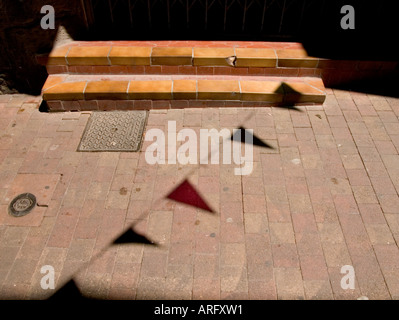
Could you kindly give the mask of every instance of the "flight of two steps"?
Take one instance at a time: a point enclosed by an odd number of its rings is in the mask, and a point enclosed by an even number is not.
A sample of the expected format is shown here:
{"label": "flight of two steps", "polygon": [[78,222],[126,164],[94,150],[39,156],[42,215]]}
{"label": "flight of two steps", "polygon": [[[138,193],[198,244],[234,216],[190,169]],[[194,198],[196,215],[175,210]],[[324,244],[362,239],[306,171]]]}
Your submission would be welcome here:
{"label": "flight of two steps", "polygon": [[42,89],[42,95],[49,111],[118,110],[126,110],[213,107],[250,107],[273,106],[318,105],[323,103],[326,97],[324,84],[318,73],[318,66],[321,60],[307,55],[305,50],[298,43],[238,42],[121,42],[74,42],[54,48],[47,59],[46,65],[49,75]]}

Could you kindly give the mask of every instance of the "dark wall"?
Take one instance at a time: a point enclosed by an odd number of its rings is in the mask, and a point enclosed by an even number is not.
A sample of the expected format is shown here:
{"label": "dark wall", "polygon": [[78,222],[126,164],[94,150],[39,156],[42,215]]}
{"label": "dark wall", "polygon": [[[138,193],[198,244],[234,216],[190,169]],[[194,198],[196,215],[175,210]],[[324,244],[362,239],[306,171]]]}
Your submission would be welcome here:
{"label": "dark wall", "polygon": [[[45,68],[36,61],[36,55],[42,53],[47,53],[51,51],[56,34],[57,28],[60,24],[65,25],[71,33],[82,33],[85,29],[80,0],[40,0],[0,0],[0,7],[1,16],[0,21],[0,81],[3,85],[0,89],[4,94],[14,89],[21,92],[38,95],[47,76]],[[46,4],[54,6],[55,14],[56,30],[50,29],[44,30],[40,27],[40,21],[44,15],[40,13],[41,7]]]}

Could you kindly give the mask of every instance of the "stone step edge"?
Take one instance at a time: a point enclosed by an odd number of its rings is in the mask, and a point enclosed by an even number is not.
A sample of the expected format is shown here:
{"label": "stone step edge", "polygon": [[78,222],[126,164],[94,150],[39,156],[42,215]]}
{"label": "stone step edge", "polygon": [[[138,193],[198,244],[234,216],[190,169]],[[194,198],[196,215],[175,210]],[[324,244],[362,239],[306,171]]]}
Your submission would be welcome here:
{"label": "stone step edge", "polygon": [[69,44],[64,46],[54,48],[47,58],[43,58],[44,63],[48,66],[137,66],[191,66],[195,67],[202,66],[246,67],[263,67],[267,68],[286,67],[317,68],[321,59],[308,56],[304,49],[289,49],[257,47],[246,48],[238,47],[180,47],[182,46],[170,47],[132,46],[118,46],[116,41],[112,45],[96,46],[85,45],[79,46]]}
{"label": "stone step edge", "polygon": [[42,90],[43,101],[62,100],[66,101],[77,100],[190,100],[226,100],[268,102],[274,103],[293,102],[306,102],[323,103],[325,99],[325,88],[322,80],[318,78],[299,78],[284,81],[274,80],[257,81],[253,80],[243,80],[238,77],[234,80],[216,80],[211,78],[205,79],[190,78],[182,79],[154,80],[136,80],[124,80],[120,77],[109,78],[104,80],[89,80],[85,77],[72,77],[73,81],[66,77],[61,75],[54,76],[50,74]]}

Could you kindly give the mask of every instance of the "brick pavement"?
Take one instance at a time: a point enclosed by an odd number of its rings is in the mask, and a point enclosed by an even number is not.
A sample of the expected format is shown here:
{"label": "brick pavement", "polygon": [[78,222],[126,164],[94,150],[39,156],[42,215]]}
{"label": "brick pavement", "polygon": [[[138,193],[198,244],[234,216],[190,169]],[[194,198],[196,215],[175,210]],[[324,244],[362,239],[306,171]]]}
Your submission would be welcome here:
{"label": "brick pavement", "polygon": [[[41,289],[42,266],[50,265],[54,268],[56,290],[73,278],[82,293],[91,297],[106,299],[354,299],[365,296],[371,299],[399,299],[399,197],[399,99],[330,89],[323,107],[299,107],[299,111],[279,108],[261,108],[247,109],[227,108],[156,110],[150,112],[147,128],[166,128],[167,120],[177,120],[177,130],[184,128],[227,128],[231,129],[240,125],[254,130],[254,134],[269,144],[273,149],[254,147],[253,173],[248,176],[234,176],[235,165],[220,164],[198,165],[165,164],[149,165],[145,160],[146,141],[140,153],[85,153],[76,151],[90,112],[62,113],[39,113],[40,98],[24,95],[6,95],[0,96],[0,289],[0,299],[45,299],[56,291]],[[163,198],[185,177],[199,190],[216,215]],[[7,207],[12,198],[24,189],[39,195],[40,206],[23,218],[8,217]],[[138,244],[110,246],[110,242],[133,224],[136,231],[160,244],[156,247]],[[355,288],[341,288],[341,268],[345,265],[353,266],[355,273]]]}

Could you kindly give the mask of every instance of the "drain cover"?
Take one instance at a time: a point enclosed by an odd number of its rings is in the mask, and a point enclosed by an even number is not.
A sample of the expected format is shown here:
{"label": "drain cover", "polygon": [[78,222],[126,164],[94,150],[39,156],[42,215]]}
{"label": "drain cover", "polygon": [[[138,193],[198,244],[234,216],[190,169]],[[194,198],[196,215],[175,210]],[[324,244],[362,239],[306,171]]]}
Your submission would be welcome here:
{"label": "drain cover", "polygon": [[19,195],[12,200],[8,208],[9,214],[15,217],[19,217],[24,216],[27,214],[35,207],[36,203],[36,197],[32,194],[28,193],[24,193]]}
{"label": "drain cover", "polygon": [[78,148],[78,151],[101,151],[105,152],[114,151],[118,152],[137,151],[140,149],[142,138],[147,117],[147,111],[143,110],[135,110],[133,111],[120,111],[98,112],[93,112],[90,117]]}

